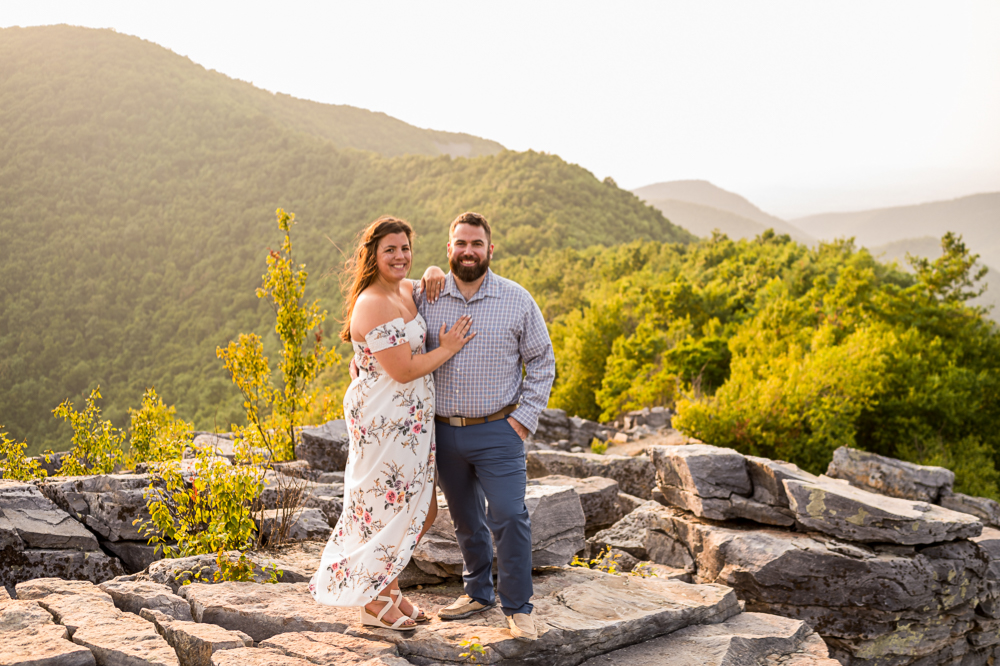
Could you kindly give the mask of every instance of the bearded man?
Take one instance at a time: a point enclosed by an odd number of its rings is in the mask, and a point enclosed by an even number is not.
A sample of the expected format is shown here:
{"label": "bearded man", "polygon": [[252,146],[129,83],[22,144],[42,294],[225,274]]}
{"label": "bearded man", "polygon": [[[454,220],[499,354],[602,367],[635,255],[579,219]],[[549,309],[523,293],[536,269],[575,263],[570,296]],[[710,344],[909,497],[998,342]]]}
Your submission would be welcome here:
{"label": "bearded man", "polygon": [[414,299],[428,326],[427,351],[437,348],[440,325],[455,322],[460,315],[470,315],[476,336],[461,351],[434,372],[436,391],[436,437],[439,484],[447,499],[464,562],[464,595],[437,614],[444,620],[461,619],[496,605],[492,575],[493,547],[491,535],[496,538],[498,567],[497,592],[512,635],[523,640],[537,639],[532,613],[532,557],[530,520],[524,501],[527,476],[523,440],[536,430],[540,412],[546,407],[555,372],[554,354],[542,314],[530,294],[519,284],[496,275],[488,268],[493,254],[490,225],[483,215],[467,211],[450,224],[448,250],[450,268],[439,296],[432,303],[422,289],[414,290]]}

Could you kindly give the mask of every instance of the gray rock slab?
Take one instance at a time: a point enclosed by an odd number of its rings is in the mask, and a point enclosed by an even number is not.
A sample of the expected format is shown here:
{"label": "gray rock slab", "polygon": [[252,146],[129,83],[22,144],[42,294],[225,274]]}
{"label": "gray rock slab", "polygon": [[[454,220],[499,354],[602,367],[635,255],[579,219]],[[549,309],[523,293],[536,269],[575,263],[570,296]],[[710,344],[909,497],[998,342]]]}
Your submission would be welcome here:
{"label": "gray rock slab", "polygon": [[23,548],[42,549],[73,549],[87,551],[99,551],[99,545],[94,535],[70,515],[41,493],[35,485],[19,481],[0,480],[0,529],[15,531],[23,544]]}
{"label": "gray rock slab", "polygon": [[750,497],[753,487],[744,456],[734,450],[702,444],[676,446],[651,446],[648,451],[656,472],[656,480],[661,489],[675,487],[702,498],[728,499],[734,494]]}
{"label": "gray rock slab", "polygon": [[150,481],[149,474],[99,474],[94,475],[71,477],[55,477],[38,481],[39,488],[47,497],[99,535],[110,541],[129,540],[145,540],[139,531],[139,525],[132,524],[135,519],[140,519],[140,523],[150,519],[146,506],[144,492]]}
{"label": "gray rock slab", "polygon": [[259,497],[260,504],[266,509],[275,509],[285,506],[298,506],[305,495],[315,483],[307,479],[288,475],[272,470],[267,470],[264,475],[265,485]]}
{"label": "gray rock slab", "polygon": [[438,514],[433,524],[421,539],[413,553],[412,562],[426,574],[442,578],[462,575],[463,562],[448,504],[444,496],[439,494],[437,498],[438,506]]}
{"label": "gray rock slab", "polygon": [[529,479],[529,485],[566,486],[573,487],[579,497],[586,521],[586,529],[602,526],[609,526],[621,518],[623,514],[619,501],[619,489],[617,481],[602,477],[589,477],[581,479],[573,477],[558,475]]}
{"label": "gray rock slab", "polygon": [[[297,541],[321,539],[330,536],[331,529],[323,512],[317,508],[300,507],[285,513],[280,509],[267,509],[262,511],[257,524],[265,543],[279,539],[283,541]],[[283,533],[281,528],[283,522],[285,523]]]}
{"label": "gray rock slab", "polygon": [[227,458],[231,463],[235,461],[235,441],[231,439],[212,434],[204,433],[196,436],[189,447],[184,451],[184,457],[189,458],[195,457],[197,451],[209,451],[213,455]]}
{"label": "gray rock slab", "polygon": [[588,540],[588,549],[592,557],[605,548],[621,550],[628,553],[639,561],[648,561],[689,572],[695,571],[695,560],[683,539],[679,537],[673,523],[674,517],[680,514],[678,510],[650,501],[645,503],[609,528],[599,532]]}
{"label": "gray rock slab", "polygon": [[3,634],[0,639],[0,666],[96,666],[96,661],[92,652],[85,647],[75,644],[69,640],[69,632],[65,626],[48,624],[29,627],[18,631]]}
{"label": "gray rock slab", "polygon": [[853,485],[866,490],[896,498],[935,503],[943,491],[951,491],[955,478],[954,472],[942,467],[919,465],[847,447],[840,447],[835,452],[827,470],[828,477],[846,480]]}
{"label": "gray rock slab", "polygon": [[138,615],[144,609],[153,610],[178,620],[192,620],[189,604],[186,600],[174,594],[168,585],[145,581],[135,581],[114,580],[101,583],[98,587],[112,598],[114,605],[121,610]]}
{"label": "gray rock slab", "polygon": [[570,422],[566,412],[561,409],[545,409],[539,414],[538,425],[535,433],[533,434],[532,439],[540,442],[552,443],[561,440],[569,440],[570,436]]}
{"label": "gray rock slab", "polygon": [[392,643],[366,639],[339,633],[323,632],[294,632],[276,635],[261,642],[259,647],[272,649],[284,655],[306,660],[311,663],[323,666],[334,666],[356,664],[366,664],[373,659],[388,659],[386,663],[401,666],[408,666],[409,662],[399,657],[397,648]]}
{"label": "gray rock slab", "polygon": [[253,640],[247,635],[241,632],[229,630],[210,624],[179,620],[160,612],[144,608],[140,614],[142,618],[152,623],[157,631],[175,651],[181,666],[210,666],[213,654],[219,651],[253,646]]}
{"label": "gray rock slab", "polygon": [[290,476],[312,481],[315,481],[316,472],[306,460],[296,460],[292,461],[275,462],[271,464],[272,469],[280,473]]}
{"label": "gray rock slab", "polygon": [[[139,574],[140,579],[166,585],[176,594],[180,588],[188,582],[196,582],[213,583],[218,569],[215,555],[199,555],[180,558],[164,559],[151,563],[145,572]],[[269,581],[275,564],[281,571],[278,577],[278,582],[301,582],[309,579],[314,571],[304,572],[293,566],[283,566],[264,553],[252,553],[247,556],[254,562],[254,579],[261,582]],[[226,554],[234,560],[240,556],[238,551],[230,551]]]}
{"label": "gray rock slab", "polygon": [[99,551],[59,550],[35,549],[20,551],[9,550],[3,553],[3,566],[0,566],[0,586],[13,587],[19,583],[39,578],[53,577],[77,580],[85,580],[95,583],[106,581],[125,573],[119,560]]}
{"label": "gray rock slab", "polygon": [[725,499],[715,498],[704,498],[677,487],[668,486],[659,488],[663,497],[655,499],[672,506],[676,506],[691,512],[697,516],[720,521],[739,519],[747,519],[766,525],[791,526],[795,524],[794,514],[788,509],[761,503],[749,498],[734,494]]}
{"label": "gray rock slab", "polygon": [[529,479],[553,475],[558,475],[582,478],[597,476],[612,479],[618,482],[620,491],[644,499],[651,499],[656,483],[655,472],[649,457],[642,455],[636,456],[601,455],[589,453],[571,453],[560,451],[533,451],[527,454],[527,474]]}
{"label": "gray rock slab", "polygon": [[343,483],[331,483],[329,484],[318,484],[307,492],[302,499],[301,504],[302,508],[312,508],[319,509],[323,515],[327,524],[331,529],[336,526],[343,509]]}
{"label": "gray rock slab", "polygon": [[225,582],[212,585],[193,583],[182,588],[179,593],[190,602],[192,613],[196,621],[214,624],[227,629],[242,631],[258,642],[282,633],[307,631],[343,633],[351,624],[357,622],[357,609],[325,606],[317,603],[308,591],[308,583],[287,583],[269,584],[234,582]]}
{"label": "gray rock slab", "polygon": [[1000,503],[988,498],[977,497],[943,490],[937,502],[947,509],[976,516],[986,525],[994,527],[1000,527]]}
{"label": "gray rock slab", "polygon": [[776,507],[787,508],[789,504],[783,483],[786,479],[790,479],[808,482],[814,482],[819,478],[791,463],[752,456],[745,456],[747,467],[753,486],[753,494],[751,499],[759,503]]}
{"label": "gray rock slab", "polygon": [[[491,609],[471,618],[445,623],[436,619],[402,636],[386,630],[364,628],[355,630],[358,635],[371,635],[396,644],[401,656],[414,663],[462,663],[463,642],[476,637],[485,650],[478,663],[574,665],[590,657],[673,632],[686,626],[721,622],[739,612],[738,601],[730,589],[720,586],[691,585],[677,581],[610,575],[601,572],[571,567],[547,572],[534,578],[534,613],[539,640],[527,643],[512,639],[500,608]],[[413,593],[416,603],[422,603],[419,594]]]}
{"label": "gray rock slab", "polygon": [[53,623],[52,615],[35,601],[12,600],[0,602],[0,635],[18,631],[31,627],[49,624]]}
{"label": "gray rock slab", "polygon": [[[801,650],[809,637],[816,636],[804,622],[760,613],[740,613],[719,624],[686,627],[666,636],[618,650],[583,662],[587,666],[741,666],[752,664],[780,663]],[[838,661],[825,659],[830,666],[837,666]]]}
{"label": "gray rock slab", "polygon": [[349,449],[349,439],[345,420],[340,419],[329,422],[320,426],[303,428],[300,433],[300,440],[295,447],[296,459],[307,461],[312,469],[321,472],[332,472],[343,471],[346,466]]}
{"label": "gray rock slab", "polygon": [[800,523],[811,529],[852,541],[867,542],[885,542],[903,544],[928,544],[978,536],[982,530],[982,523],[974,516],[949,510],[933,504],[878,495],[847,484],[821,478],[816,482],[806,482],[788,479],[784,481],[791,508]]}

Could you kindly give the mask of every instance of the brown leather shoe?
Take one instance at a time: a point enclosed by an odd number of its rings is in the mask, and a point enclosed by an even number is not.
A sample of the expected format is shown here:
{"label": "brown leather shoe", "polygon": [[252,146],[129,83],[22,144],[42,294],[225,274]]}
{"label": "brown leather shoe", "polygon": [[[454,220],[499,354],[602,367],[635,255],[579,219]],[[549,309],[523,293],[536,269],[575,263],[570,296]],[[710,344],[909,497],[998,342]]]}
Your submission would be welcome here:
{"label": "brown leather shoe", "polygon": [[519,640],[526,641],[536,641],[538,637],[534,622],[530,614],[520,613],[516,613],[507,617],[508,625],[510,629],[511,636]]}
{"label": "brown leather shoe", "polygon": [[454,620],[466,618],[476,613],[492,608],[495,604],[485,605],[472,599],[467,595],[461,595],[457,600],[450,605],[437,611],[438,617],[444,620]]}

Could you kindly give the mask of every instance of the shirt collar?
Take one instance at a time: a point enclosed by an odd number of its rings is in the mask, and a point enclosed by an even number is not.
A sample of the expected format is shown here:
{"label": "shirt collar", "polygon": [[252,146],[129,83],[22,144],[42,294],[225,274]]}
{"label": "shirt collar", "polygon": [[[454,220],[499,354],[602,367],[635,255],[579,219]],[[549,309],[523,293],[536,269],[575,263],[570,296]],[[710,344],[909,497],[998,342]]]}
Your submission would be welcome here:
{"label": "shirt collar", "polygon": [[[495,297],[499,296],[499,284],[491,269],[488,268],[485,277],[478,290],[468,302],[472,302],[485,297]],[[446,275],[446,282],[441,295],[449,295],[458,299],[465,300],[457,286],[452,271]]]}

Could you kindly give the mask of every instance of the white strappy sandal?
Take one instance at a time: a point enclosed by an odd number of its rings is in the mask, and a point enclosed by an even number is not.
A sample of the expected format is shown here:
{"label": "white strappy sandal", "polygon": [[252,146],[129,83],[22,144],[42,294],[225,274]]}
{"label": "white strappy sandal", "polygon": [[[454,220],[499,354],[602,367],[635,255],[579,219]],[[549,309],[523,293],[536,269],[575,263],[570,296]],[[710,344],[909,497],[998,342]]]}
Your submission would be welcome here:
{"label": "white strappy sandal", "polygon": [[403,615],[391,624],[382,620],[387,611],[395,606],[391,597],[377,596],[375,600],[387,602],[377,616],[367,610],[364,606],[360,607],[360,620],[362,625],[368,626],[372,626],[400,631],[411,631],[415,629],[417,625],[406,626],[402,626],[406,621],[414,619]]}
{"label": "white strappy sandal", "polygon": [[[430,621],[430,618],[415,604],[411,600],[412,612],[408,617],[417,623],[425,623]],[[396,597],[394,604],[399,612],[405,614],[400,607],[403,597],[401,590],[398,589],[390,590],[390,596]]]}

